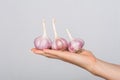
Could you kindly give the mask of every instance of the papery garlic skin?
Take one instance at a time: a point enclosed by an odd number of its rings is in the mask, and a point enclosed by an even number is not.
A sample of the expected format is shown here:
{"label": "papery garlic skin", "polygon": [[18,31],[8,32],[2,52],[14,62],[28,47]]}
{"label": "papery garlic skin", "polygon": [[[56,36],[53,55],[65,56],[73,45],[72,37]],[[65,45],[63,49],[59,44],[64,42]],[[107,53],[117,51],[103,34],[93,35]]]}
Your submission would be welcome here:
{"label": "papery garlic skin", "polygon": [[63,38],[59,38],[55,39],[55,40],[52,44],[52,49],[55,50],[66,50],[68,47],[68,42]]}
{"label": "papery garlic skin", "polygon": [[75,39],[71,41],[71,43],[70,41],[68,45],[68,49],[70,52],[74,52],[74,53],[79,51],[83,48],[84,44],[84,41],[81,39]]}
{"label": "papery garlic skin", "polygon": [[42,50],[45,49],[50,49],[52,44],[52,41],[47,37],[40,36],[34,39],[34,44],[35,48]]}

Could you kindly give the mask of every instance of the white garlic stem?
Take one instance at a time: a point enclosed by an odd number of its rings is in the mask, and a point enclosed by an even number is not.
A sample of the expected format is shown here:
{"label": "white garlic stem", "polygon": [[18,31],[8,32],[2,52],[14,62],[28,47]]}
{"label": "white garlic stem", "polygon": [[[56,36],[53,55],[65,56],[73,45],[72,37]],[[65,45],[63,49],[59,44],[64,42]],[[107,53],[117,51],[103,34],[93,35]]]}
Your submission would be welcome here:
{"label": "white garlic stem", "polygon": [[52,20],[52,24],[54,33],[55,39],[59,37],[58,36],[55,25],[55,19],[53,18]]}
{"label": "white garlic stem", "polygon": [[43,37],[46,37],[47,36],[46,25],[45,19],[42,20],[43,32]]}
{"label": "white garlic stem", "polygon": [[73,40],[73,38],[69,30],[67,28],[66,31],[71,41]]}

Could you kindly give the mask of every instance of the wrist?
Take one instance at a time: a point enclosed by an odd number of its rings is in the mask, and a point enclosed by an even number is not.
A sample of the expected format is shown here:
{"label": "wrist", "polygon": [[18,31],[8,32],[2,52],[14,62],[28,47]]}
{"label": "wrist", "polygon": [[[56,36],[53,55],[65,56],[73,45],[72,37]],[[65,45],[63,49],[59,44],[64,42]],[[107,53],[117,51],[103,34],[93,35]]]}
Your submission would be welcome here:
{"label": "wrist", "polygon": [[94,75],[97,75],[97,68],[99,61],[99,59],[95,58],[91,59],[92,61],[88,62],[90,63],[86,65],[85,68],[85,69]]}
{"label": "wrist", "polygon": [[96,59],[95,63],[89,68],[89,72],[90,72],[94,75],[99,76],[100,64],[100,60],[98,59]]}
{"label": "wrist", "polygon": [[109,63],[101,60],[100,59],[96,59],[96,61],[94,65],[93,65],[89,71],[94,75],[95,75],[108,80],[119,80],[120,79],[119,75],[120,77],[120,67],[119,67],[114,64]]}

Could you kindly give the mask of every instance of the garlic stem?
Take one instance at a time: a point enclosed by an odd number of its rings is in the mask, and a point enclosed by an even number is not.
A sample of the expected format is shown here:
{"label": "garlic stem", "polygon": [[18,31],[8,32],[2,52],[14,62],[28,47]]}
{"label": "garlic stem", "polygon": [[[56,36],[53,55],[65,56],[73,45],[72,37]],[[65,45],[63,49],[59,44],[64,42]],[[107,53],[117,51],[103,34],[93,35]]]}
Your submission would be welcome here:
{"label": "garlic stem", "polygon": [[46,25],[45,19],[42,20],[43,32],[43,36],[46,37],[47,36]]}
{"label": "garlic stem", "polygon": [[55,25],[55,19],[53,18],[52,20],[52,24],[54,33],[55,39],[59,37],[58,36]]}
{"label": "garlic stem", "polygon": [[66,31],[71,41],[73,40],[73,38],[69,30],[67,28]]}

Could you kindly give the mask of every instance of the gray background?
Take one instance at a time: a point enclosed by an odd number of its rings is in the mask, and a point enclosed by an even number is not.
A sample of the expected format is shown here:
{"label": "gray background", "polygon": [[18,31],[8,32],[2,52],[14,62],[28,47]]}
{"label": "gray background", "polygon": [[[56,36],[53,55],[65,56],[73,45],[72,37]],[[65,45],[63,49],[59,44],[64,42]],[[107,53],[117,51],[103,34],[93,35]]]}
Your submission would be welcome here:
{"label": "gray background", "polygon": [[79,37],[85,40],[86,44],[85,44],[84,48],[91,50],[95,55],[97,57],[105,61],[107,61],[113,63],[120,64],[120,4],[119,6],[120,2],[119,0],[0,0],[0,80],[105,80],[98,77],[94,76],[88,72],[76,66],[59,60],[49,59],[45,57],[33,54],[30,51],[31,48],[34,47],[33,42],[34,38],[42,34],[42,29],[41,22],[42,18],[45,18],[47,22],[47,30],[49,34],[47,35],[50,36],[52,40],[53,38],[53,32],[51,22],[52,17],[55,17],[57,21],[56,25],[59,36],[61,36],[69,40],[65,30],[67,28],[69,29],[74,37]]}

